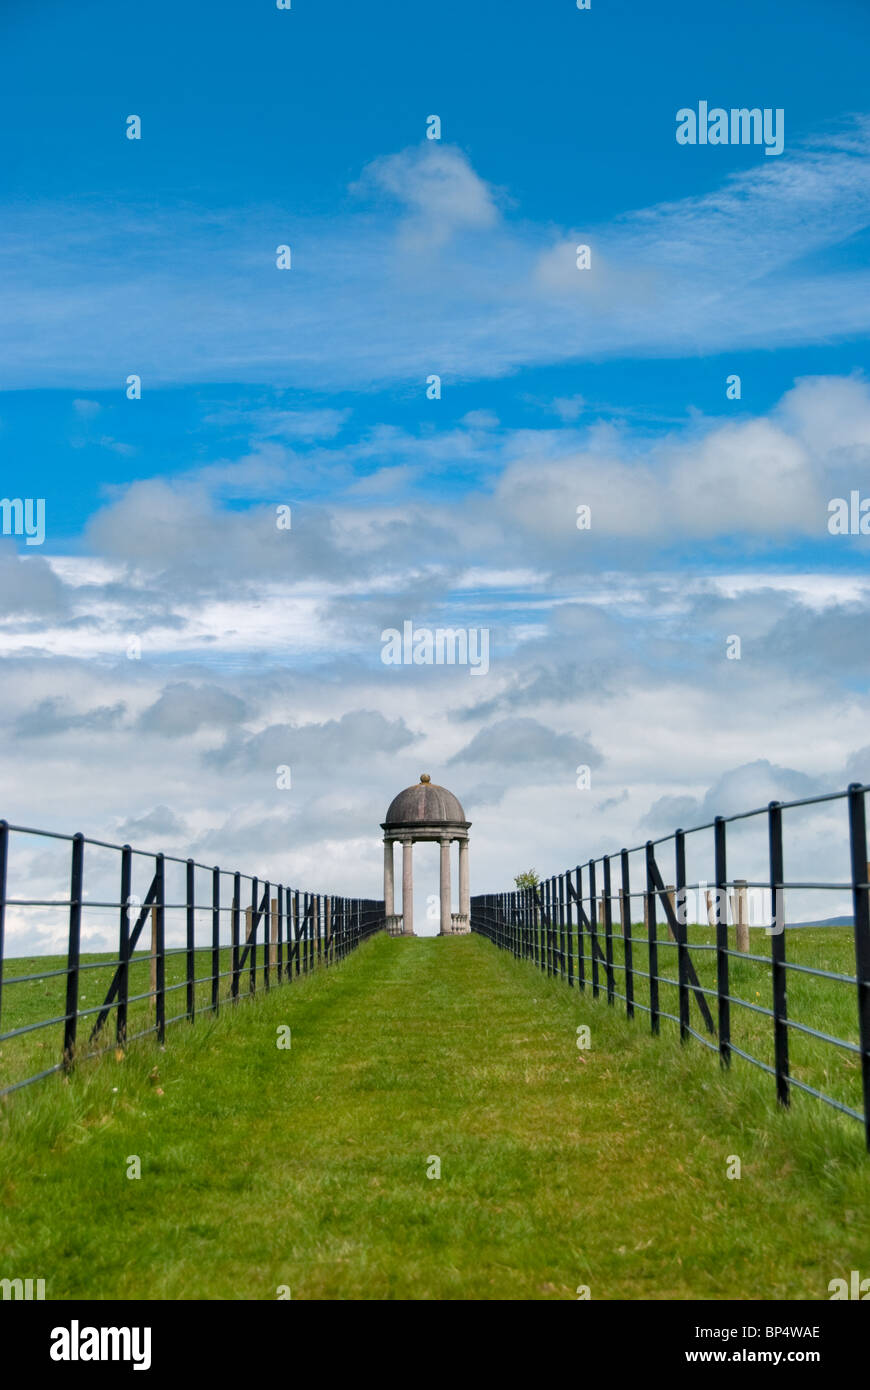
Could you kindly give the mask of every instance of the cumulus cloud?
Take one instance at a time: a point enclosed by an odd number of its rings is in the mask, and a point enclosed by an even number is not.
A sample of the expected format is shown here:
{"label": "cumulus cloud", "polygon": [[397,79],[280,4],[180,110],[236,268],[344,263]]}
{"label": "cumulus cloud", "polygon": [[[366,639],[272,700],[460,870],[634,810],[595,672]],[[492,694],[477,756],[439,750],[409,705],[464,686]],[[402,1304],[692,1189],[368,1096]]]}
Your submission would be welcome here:
{"label": "cumulus cloud", "polygon": [[462,748],[449,759],[450,765],[487,764],[500,767],[508,776],[517,765],[553,762],[566,767],[578,762],[586,763],[591,767],[600,765],[601,756],[587,739],[570,733],[560,733],[529,717],[516,717],[499,720],[484,727]]}
{"label": "cumulus cloud", "polygon": [[173,739],[192,734],[203,728],[236,726],[245,720],[248,711],[243,700],[216,685],[204,684],[197,686],[188,682],[175,682],[166,686],[159,698],[140,715],[138,725],[145,732]]}
{"label": "cumulus cloud", "polygon": [[793,801],[818,795],[834,789],[826,782],[795,769],[772,764],[768,759],[759,759],[728,771],[718,778],[702,797],[674,796],[658,798],[649,809],[646,823],[660,829],[666,825],[670,829],[708,822],[718,815],[728,816],[763,808],[773,801]]}
{"label": "cumulus cloud", "polygon": [[347,712],[339,719],[299,724],[290,723],[272,724],[247,738],[230,738],[223,747],[208,755],[215,766],[230,765],[250,771],[273,771],[281,764],[290,764],[296,773],[305,772],[316,781],[324,770],[332,773],[348,764],[368,760],[377,755],[395,754],[415,741],[416,736],[401,717],[389,719],[377,711],[360,709]]}
{"label": "cumulus cloud", "polygon": [[87,732],[109,731],[117,727],[125,714],[126,706],[122,700],[110,706],[103,705],[83,712],[74,712],[67,701],[59,697],[42,699],[18,718],[16,725],[16,736],[23,738],[36,738],[49,737],[74,731]]}
{"label": "cumulus cloud", "polygon": [[[859,537],[829,538],[824,527],[827,490],[864,448],[869,392],[859,377],[800,381],[767,416],[693,421],[655,440],[631,426],[491,433],[477,417],[434,441],[399,430],[319,440],[192,469],[180,481],[138,480],[108,496],[75,554],[29,557],[0,546],[0,569],[31,603],[5,603],[0,632],[4,676],[4,814],[15,821],[161,848],[325,891],[380,893],[380,821],[394,793],[425,770],[458,794],[472,822],[474,888],[496,889],[531,861],[544,873],[676,826],[846,784],[867,762],[870,590]],[[409,618],[418,626],[489,626],[491,671],[476,681],[460,668],[386,668],[380,660],[380,632]],[[457,499],[416,494],[415,478],[462,449],[475,479]],[[285,483],[308,456],[331,491],[330,505],[297,503]],[[394,491],[356,489],[359,460],[388,471],[417,458]],[[268,490],[294,503],[293,531],[278,533]],[[739,868],[764,863],[763,837],[734,859]],[[592,499],[592,531],[576,531],[575,504]],[[726,636],[742,636],[742,660],[725,660]],[[30,875],[57,890],[58,874],[37,865]],[[419,891],[438,869],[420,852]],[[592,788],[578,789],[575,769],[592,767]],[[817,547],[794,563],[795,536]],[[141,659],[126,659],[130,635],[141,637]],[[828,839],[833,856],[844,842],[839,821]],[[275,769],[292,768],[292,787],[279,788]]]}
{"label": "cumulus cloud", "polygon": [[474,170],[465,155],[457,148],[433,140],[419,147],[375,159],[365,167],[356,188],[358,192],[377,191],[387,194],[405,207],[406,213],[400,227],[400,239],[406,247],[419,251],[442,245],[456,232],[468,229],[483,230],[491,228],[497,220],[497,210],[493,192]]}
{"label": "cumulus cloud", "polygon": [[127,818],[118,824],[116,834],[125,842],[137,843],[148,842],[163,847],[167,841],[177,842],[190,832],[186,823],[167,806],[161,804],[142,816]]}
{"label": "cumulus cloud", "polygon": [[41,555],[17,555],[14,539],[0,539],[0,592],[3,596],[3,611],[0,615],[0,626],[13,629],[32,618],[65,618],[69,612],[68,595],[61,580],[56,576],[47,560]]}

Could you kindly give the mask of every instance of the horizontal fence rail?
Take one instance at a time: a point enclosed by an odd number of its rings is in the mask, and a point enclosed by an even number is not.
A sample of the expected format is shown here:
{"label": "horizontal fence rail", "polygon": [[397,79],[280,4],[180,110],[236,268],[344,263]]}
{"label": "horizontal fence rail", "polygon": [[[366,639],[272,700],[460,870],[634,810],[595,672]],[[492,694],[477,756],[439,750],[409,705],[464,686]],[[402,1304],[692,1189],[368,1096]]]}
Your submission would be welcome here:
{"label": "horizontal fence rail", "polygon": [[[628,1020],[639,1011],[648,1015],[652,1034],[659,1035],[662,1020],[677,1026],[682,1043],[694,1039],[717,1053],[726,1069],[735,1055],[771,1076],[778,1103],[788,1107],[794,1088],[861,1122],[870,1151],[870,870],[867,859],[866,785],[853,783],[845,792],[781,803],[727,817],[587,861],[530,887],[471,898],[471,929],[541,970],[612,1004],[622,1001]],[[819,892],[848,896],[850,912],[830,922],[789,922],[786,901],[806,902]],[[801,863],[820,843],[828,861],[843,861],[841,879],[787,877],[786,863]],[[793,844],[786,843],[790,818],[806,807],[826,815],[824,829],[809,839],[805,825]],[[728,877],[736,856],[761,867],[751,878]],[[643,935],[638,935],[633,908],[643,903]],[[764,952],[752,949],[752,930],[763,933]],[[687,854],[693,866],[708,877],[687,873]]]}
{"label": "horizontal fence rail", "polygon": [[[168,1026],[236,1003],[242,998],[342,960],[365,939],[385,926],[384,902],[308,892],[216,866],[73,835],[41,831],[0,821],[0,1097],[74,1066],[75,1061],[126,1048],[133,1040],[151,1035],[162,1045]],[[46,896],[30,896],[30,882],[62,879],[65,886]],[[117,940],[117,951],[87,953],[90,941]],[[37,955],[9,950],[10,941],[46,946]]]}

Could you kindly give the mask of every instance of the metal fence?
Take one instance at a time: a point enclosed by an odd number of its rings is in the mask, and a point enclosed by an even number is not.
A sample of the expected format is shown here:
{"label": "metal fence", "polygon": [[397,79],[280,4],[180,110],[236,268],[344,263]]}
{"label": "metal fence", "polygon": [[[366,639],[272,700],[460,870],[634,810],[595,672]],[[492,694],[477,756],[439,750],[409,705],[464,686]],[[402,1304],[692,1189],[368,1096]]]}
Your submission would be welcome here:
{"label": "metal fence", "polygon": [[[526,889],[471,898],[471,928],[516,955],[598,997],[603,987],[609,1005],[620,999],[630,1020],[638,1009],[648,1014],[653,1035],[659,1033],[662,1018],[677,1025],[682,1042],[693,1038],[718,1053],[726,1069],[735,1055],[772,1076],[778,1103],[788,1106],[793,1087],[862,1122],[870,1150],[870,909],[865,796],[870,787],[853,783],[845,792],[782,803],[727,817],[591,860]],[[787,920],[786,902],[808,904],[820,892],[848,903],[848,914],[822,925],[826,930],[801,931],[820,921],[818,913],[806,923]],[[786,852],[803,868],[817,860],[844,868],[841,879],[785,877]],[[731,855],[756,869],[752,878],[728,878]],[[770,951],[749,950],[750,927],[762,928]],[[635,935],[631,904],[643,900],[645,936]],[[754,893],[760,921],[746,922],[745,904]],[[672,851],[674,882],[665,884],[661,865]],[[751,981],[765,989],[746,999],[735,990]],[[790,1005],[790,992],[809,1015],[805,1022]],[[675,960],[676,974],[660,973],[660,961]],[[614,904],[619,904],[619,931],[614,931]],[[792,829],[793,843],[784,839],[784,821]],[[729,905],[737,942],[729,937]],[[687,873],[687,855],[697,873]],[[693,897],[702,909],[692,914]]]}
{"label": "metal fence", "polygon": [[[211,1012],[263,989],[340,960],[384,924],[384,902],[307,892],[188,859],[110,844],[78,834],[62,835],[0,822],[0,1031],[0,1087],[0,1097],[72,1066],[76,1060],[126,1046],[135,1039],[152,1034],[162,1045],[169,1025]],[[89,940],[104,941],[117,939],[117,950],[86,959]],[[41,954],[7,953],[10,940],[43,946]],[[33,882],[49,885],[43,896],[29,896]],[[85,1008],[86,988],[96,1002]],[[62,874],[64,886],[53,888]]]}

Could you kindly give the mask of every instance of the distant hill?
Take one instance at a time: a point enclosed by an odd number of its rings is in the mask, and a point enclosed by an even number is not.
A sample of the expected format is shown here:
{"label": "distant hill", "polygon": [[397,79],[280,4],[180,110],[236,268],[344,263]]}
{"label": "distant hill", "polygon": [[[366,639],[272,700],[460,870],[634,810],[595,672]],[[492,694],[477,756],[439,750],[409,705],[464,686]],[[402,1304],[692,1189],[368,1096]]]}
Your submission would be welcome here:
{"label": "distant hill", "polygon": [[846,926],[851,927],[854,919],[850,916],[838,916],[827,919],[816,921],[810,921],[794,923],[787,923],[787,929],[798,927],[839,927]]}

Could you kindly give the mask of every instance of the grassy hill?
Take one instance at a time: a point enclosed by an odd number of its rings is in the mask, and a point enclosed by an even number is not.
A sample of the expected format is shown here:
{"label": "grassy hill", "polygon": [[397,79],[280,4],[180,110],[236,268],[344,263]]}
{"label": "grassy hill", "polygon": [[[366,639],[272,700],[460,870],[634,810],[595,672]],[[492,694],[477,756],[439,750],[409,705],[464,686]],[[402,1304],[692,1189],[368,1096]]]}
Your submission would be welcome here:
{"label": "grassy hill", "polygon": [[[629,1025],[619,1010],[547,978],[478,937],[394,941],[380,934],[340,965],[170,1032],[164,1052],[149,1041],[9,1097],[0,1115],[0,1245],[3,1277],[45,1277],[48,1297],[274,1299],[281,1285],[303,1298],[574,1298],[584,1284],[595,1298],[828,1298],[828,1282],[854,1268],[870,1275],[870,1170],[860,1126],[797,1094],[790,1114],[771,1104],[771,1080],[739,1063],[724,1077],[715,1056],[694,1043],[682,1049],[673,1031],[653,1040],[642,1015]],[[591,1028],[591,1048],[575,1046],[580,1023]],[[292,1028],[292,1048],[277,1048],[278,1028]],[[741,1158],[742,1177],[725,1176],[731,1155]],[[126,1177],[133,1154],[141,1160],[141,1179]]]}

